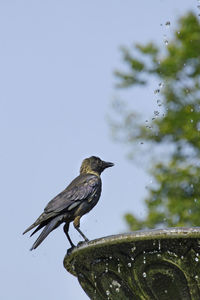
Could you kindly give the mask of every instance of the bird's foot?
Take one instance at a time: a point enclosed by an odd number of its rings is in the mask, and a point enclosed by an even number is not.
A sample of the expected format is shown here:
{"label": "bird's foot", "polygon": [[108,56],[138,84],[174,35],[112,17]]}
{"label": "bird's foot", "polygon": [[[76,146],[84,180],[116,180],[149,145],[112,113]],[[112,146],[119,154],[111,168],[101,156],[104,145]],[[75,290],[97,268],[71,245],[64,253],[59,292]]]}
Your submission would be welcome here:
{"label": "bird's foot", "polygon": [[75,247],[75,246],[70,247],[72,248],[67,249],[67,255],[70,255],[73,250]]}
{"label": "bird's foot", "polygon": [[89,241],[90,240],[85,241],[87,240],[83,241],[80,241],[77,245],[77,247],[79,247],[83,245],[88,243]]}

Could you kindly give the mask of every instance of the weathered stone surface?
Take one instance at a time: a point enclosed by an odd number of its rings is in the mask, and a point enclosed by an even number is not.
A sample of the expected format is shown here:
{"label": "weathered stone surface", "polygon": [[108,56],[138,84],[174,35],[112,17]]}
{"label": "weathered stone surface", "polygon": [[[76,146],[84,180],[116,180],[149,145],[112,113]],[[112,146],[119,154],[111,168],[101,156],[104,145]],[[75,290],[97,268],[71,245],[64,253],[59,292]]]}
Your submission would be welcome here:
{"label": "weathered stone surface", "polygon": [[128,234],[116,235],[94,240],[73,249],[71,253],[65,256],[64,261],[64,266],[69,272],[77,277],[82,287],[90,299],[114,299],[171,300],[200,300],[200,227],[196,228],[173,228],[161,230],[139,231]]}

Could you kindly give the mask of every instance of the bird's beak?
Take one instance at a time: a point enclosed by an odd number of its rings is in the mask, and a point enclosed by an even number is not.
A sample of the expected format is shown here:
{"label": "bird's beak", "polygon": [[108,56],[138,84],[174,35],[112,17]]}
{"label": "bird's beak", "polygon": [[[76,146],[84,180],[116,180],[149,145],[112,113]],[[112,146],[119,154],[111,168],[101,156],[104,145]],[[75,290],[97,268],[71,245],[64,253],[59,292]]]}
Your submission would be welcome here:
{"label": "bird's beak", "polygon": [[108,162],[103,161],[103,165],[104,169],[110,167],[114,166],[114,163]]}

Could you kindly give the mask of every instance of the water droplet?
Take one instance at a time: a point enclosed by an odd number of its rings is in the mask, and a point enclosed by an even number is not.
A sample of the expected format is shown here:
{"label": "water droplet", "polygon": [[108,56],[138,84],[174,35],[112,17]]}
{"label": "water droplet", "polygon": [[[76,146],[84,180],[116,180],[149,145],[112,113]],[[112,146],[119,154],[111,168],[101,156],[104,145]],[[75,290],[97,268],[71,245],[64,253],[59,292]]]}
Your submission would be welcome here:
{"label": "water droplet", "polygon": [[195,197],[194,202],[197,203],[197,198],[196,199]]}
{"label": "water droplet", "polygon": [[158,98],[157,103],[159,107],[162,106],[162,103],[160,99],[159,100]]}
{"label": "water droplet", "polygon": [[191,119],[190,122],[193,123],[193,119]]}
{"label": "water droplet", "polygon": [[110,291],[108,290],[106,290],[106,295],[110,295]]}
{"label": "water droplet", "polygon": [[195,275],[195,279],[198,279],[198,275]]}
{"label": "water droplet", "polygon": [[146,124],[148,121],[149,120],[145,120]]}
{"label": "water droplet", "polygon": [[184,258],[184,256],[181,256],[182,261]]}
{"label": "water droplet", "polygon": [[119,288],[116,288],[116,292],[120,293],[118,292],[120,291]]}
{"label": "water droplet", "polygon": [[166,293],[168,293],[168,291],[166,290],[163,291]]}
{"label": "water droplet", "polygon": [[180,35],[180,31],[176,32],[179,34],[177,35]]}
{"label": "water droplet", "polygon": [[140,142],[141,145],[145,143],[144,142]]}
{"label": "water droplet", "polygon": [[131,267],[132,266],[130,262],[128,263],[128,267]]}
{"label": "water droplet", "polygon": [[169,41],[168,43],[168,40],[165,39],[164,41],[165,45],[168,45]]}
{"label": "water droplet", "polygon": [[161,248],[161,241],[159,239],[158,244],[158,249],[160,252]]}
{"label": "water droplet", "polygon": [[136,248],[134,245],[131,249],[131,252],[133,252],[137,249]]}
{"label": "water droplet", "polygon": [[143,277],[146,278],[146,276],[147,276],[145,272],[143,272]]}
{"label": "water droplet", "polygon": [[118,273],[121,273],[120,264],[118,264]]}
{"label": "water droplet", "polygon": [[198,257],[195,257],[195,261],[198,262],[199,261]]}
{"label": "water droplet", "polygon": [[154,92],[154,94],[158,94],[160,91],[160,89],[155,89]]}
{"label": "water droplet", "polygon": [[170,25],[170,21],[168,21],[165,23],[166,27],[169,27]]}
{"label": "water droplet", "polygon": [[110,261],[112,258],[112,256],[109,256]]}
{"label": "water droplet", "polygon": [[131,257],[131,260],[134,261],[134,257]]}
{"label": "water droplet", "polygon": [[154,111],[154,115],[157,116],[159,115],[159,111]]}
{"label": "water droplet", "polygon": [[191,108],[191,112],[195,111],[193,110],[195,109]]}

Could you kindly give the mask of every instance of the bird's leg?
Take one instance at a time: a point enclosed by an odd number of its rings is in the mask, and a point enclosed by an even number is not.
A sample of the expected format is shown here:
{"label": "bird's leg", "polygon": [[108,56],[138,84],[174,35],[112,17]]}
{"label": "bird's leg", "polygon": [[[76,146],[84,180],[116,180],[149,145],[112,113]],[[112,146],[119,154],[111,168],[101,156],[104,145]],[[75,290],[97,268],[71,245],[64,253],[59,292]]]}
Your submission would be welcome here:
{"label": "bird's leg", "polygon": [[69,228],[69,223],[65,223],[64,227],[63,228],[64,231],[70,243],[71,247],[75,247],[75,246],[72,241],[70,237],[68,232]]}
{"label": "bird's leg", "polygon": [[78,216],[74,219],[74,222],[73,223],[75,228],[80,234],[84,239],[87,243],[89,240],[83,233],[79,228],[80,226],[80,218],[82,217]]}

